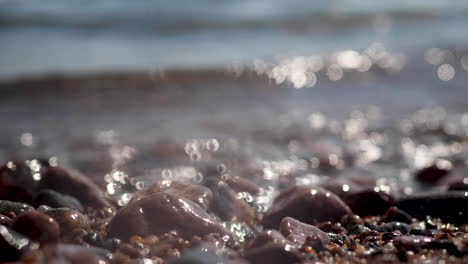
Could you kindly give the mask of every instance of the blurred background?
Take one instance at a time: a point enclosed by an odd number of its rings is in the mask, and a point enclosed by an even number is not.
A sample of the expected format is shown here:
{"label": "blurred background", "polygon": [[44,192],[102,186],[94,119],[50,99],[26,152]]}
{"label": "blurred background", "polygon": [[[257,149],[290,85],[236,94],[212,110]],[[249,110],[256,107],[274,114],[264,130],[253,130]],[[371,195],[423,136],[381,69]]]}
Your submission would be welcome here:
{"label": "blurred background", "polygon": [[[468,124],[468,32],[468,1],[422,0],[403,1],[343,0],[241,0],[115,1],[0,0],[0,116],[2,123],[0,149],[0,160],[42,156],[54,158],[112,185],[112,194],[117,193],[114,180],[102,176],[110,172],[121,171],[143,180],[179,174],[185,177],[195,177],[194,170],[174,167],[210,163],[226,166],[228,171],[238,171],[241,160],[261,169],[274,180],[282,174],[296,171],[331,174],[348,167],[368,170],[368,174],[396,181],[407,181],[409,171],[426,166],[437,159],[460,154],[465,159]],[[334,171],[323,172],[314,162],[322,156]],[[304,168],[304,160],[312,161],[310,167]]]}

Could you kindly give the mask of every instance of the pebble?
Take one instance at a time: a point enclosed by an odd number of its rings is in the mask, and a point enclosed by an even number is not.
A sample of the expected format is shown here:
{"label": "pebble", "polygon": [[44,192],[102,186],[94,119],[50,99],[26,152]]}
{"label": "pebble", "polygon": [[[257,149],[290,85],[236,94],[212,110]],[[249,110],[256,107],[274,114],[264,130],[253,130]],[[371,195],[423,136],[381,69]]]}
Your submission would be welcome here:
{"label": "pebble", "polygon": [[410,213],[414,217],[420,219],[424,219],[428,216],[436,218],[441,218],[444,222],[456,224],[465,224],[468,216],[468,197],[465,192],[461,192],[449,191],[450,192],[431,193],[416,195],[412,195],[404,198],[396,202],[395,205],[399,208]]}
{"label": "pebble", "polygon": [[68,170],[58,167],[49,167],[42,173],[42,177],[40,181],[39,189],[51,189],[61,193],[75,197],[85,206],[88,206],[97,209],[102,209],[108,207],[112,207],[108,201],[103,191],[93,182],[88,178],[77,172],[72,170]]}
{"label": "pebble", "polygon": [[392,222],[396,221],[406,223],[408,224],[412,222],[413,221],[413,217],[412,217],[407,213],[404,211],[399,209],[398,207],[393,206],[391,207],[390,207],[384,215],[383,215],[381,220],[385,222]]}
{"label": "pebble", "polygon": [[324,246],[330,243],[329,235],[316,227],[308,224],[303,223],[293,218],[289,217],[285,217],[280,224],[280,231],[285,237],[301,246],[307,241],[309,246],[311,246],[314,250],[319,251],[324,248]]}
{"label": "pebble", "polygon": [[434,185],[445,177],[450,174],[451,170],[442,167],[437,162],[416,172],[415,175],[416,180],[424,184],[427,184]]}
{"label": "pebble", "polygon": [[212,211],[221,219],[225,221],[240,222],[249,224],[253,224],[256,218],[256,214],[254,209],[244,200],[238,197],[236,192],[231,189],[225,182],[221,181],[216,181],[209,184],[214,196]]}
{"label": "pebble", "polygon": [[252,195],[257,195],[260,191],[260,189],[256,184],[249,180],[245,178],[239,177],[230,177],[224,181],[236,192],[247,192],[251,194]]}
{"label": "pebble", "polygon": [[56,209],[51,209],[44,212],[47,215],[54,219],[58,223],[60,230],[61,235],[71,232],[76,229],[82,229],[86,231],[90,231],[90,226],[88,218],[84,215],[79,212],[73,210],[68,208],[54,208]]}
{"label": "pebble", "polygon": [[131,236],[136,235],[145,236],[151,234],[158,235],[172,231],[176,231],[183,236],[190,238],[195,235],[202,236],[212,233],[218,233],[221,237],[230,236],[229,232],[198,205],[187,199],[173,194],[165,193],[158,193],[152,195],[146,196],[131,202],[117,212],[108,225],[108,236],[115,237],[124,240],[128,240]]}
{"label": "pebble", "polygon": [[387,232],[400,231],[401,234],[407,234],[411,231],[411,227],[407,224],[400,222],[389,222],[382,225],[376,227],[376,230],[380,232]]}
{"label": "pebble", "polygon": [[254,248],[261,247],[269,243],[281,244],[281,245],[285,244],[289,242],[279,231],[271,229],[267,230],[265,230],[257,234],[250,244],[250,248]]}
{"label": "pebble", "polygon": [[349,193],[344,197],[343,201],[350,207],[354,214],[362,216],[370,216],[381,215],[385,213],[388,209],[393,204],[394,200],[393,196],[384,192],[380,191],[377,192],[370,189]]}
{"label": "pebble", "polygon": [[4,200],[0,200],[0,214],[7,215],[13,214],[16,215],[22,214],[22,213],[34,210],[34,208],[29,205],[22,203],[15,202]]}
{"label": "pebble", "polygon": [[28,237],[33,240],[40,242],[41,245],[51,243],[57,243],[59,239],[59,235],[60,233],[58,224],[50,217],[38,211],[31,211],[22,214],[14,219],[13,223],[11,224],[11,228],[17,232]]}
{"label": "pebble", "polygon": [[34,197],[32,201],[32,205],[37,208],[42,205],[46,205],[53,208],[59,208],[63,207],[70,208],[77,211],[83,212],[83,207],[78,199],[72,196],[67,195],[51,190],[45,189],[47,190],[42,190],[37,193]]}
{"label": "pebble", "polygon": [[254,248],[246,252],[245,257],[249,262],[251,264],[262,264],[266,263],[273,264],[300,263],[302,262],[302,258],[295,247],[292,247],[288,244],[284,245],[272,243],[267,244],[262,247]]}
{"label": "pebble", "polygon": [[202,209],[207,210],[211,207],[211,204],[213,199],[213,195],[210,189],[204,186],[196,185],[175,181],[166,180],[158,181],[152,184],[146,189],[144,190],[143,195],[149,195],[154,194],[160,192],[165,192],[175,194],[183,197],[199,205]]}
{"label": "pebble", "polygon": [[265,214],[262,223],[265,228],[278,228],[282,219],[287,216],[292,217],[304,223],[325,222],[325,221],[338,222],[344,215],[352,213],[351,212],[350,208],[336,195],[321,188],[299,187],[292,187],[282,192],[274,202],[272,206]]}

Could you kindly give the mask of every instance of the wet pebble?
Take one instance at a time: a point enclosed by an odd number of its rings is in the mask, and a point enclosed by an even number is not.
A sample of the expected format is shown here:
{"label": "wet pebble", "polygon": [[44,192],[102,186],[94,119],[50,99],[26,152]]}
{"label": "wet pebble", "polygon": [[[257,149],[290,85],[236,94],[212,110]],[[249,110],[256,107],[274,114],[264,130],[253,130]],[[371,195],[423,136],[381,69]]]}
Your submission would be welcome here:
{"label": "wet pebble", "polygon": [[91,230],[88,218],[84,215],[78,212],[68,208],[56,208],[45,211],[44,213],[49,216],[53,218],[58,224],[60,228],[60,233],[63,235],[67,233],[71,232],[76,229],[82,229],[86,231]]}
{"label": "wet pebble", "polygon": [[402,210],[394,206],[393,206],[391,207],[390,207],[384,215],[383,215],[381,220],[385,222],[394,222],[394,221],[406,223],[408,224],[412,222],[413,218],[409,214]]}
{"label": "wet pebble", "polygon": [[384,192],[371,190],[365,190],[346,194],[343,200],[350,207],[354,214],[362,216],[370,216],[381,215],[385,213],[388,209],[393,204],[394,200],[393,196]]}
{"label": "wet pebble", "polygon": [[165,192],[175,194],[183,197],[199,205],[202,209],[207,210],[210,208],[213,199],[213,195],[210,189],[206,187],[198,185],[169,180],[165,180],[161,181],[158,181],[152,184],[146,189],[144,190],[143,195],[149,195],[154,194],[160,192]]}
{"label": "wet pebble", "polygon": [[352,235],[357,235],[364,232],[369,231],[370,231],[370,228],[367,227],[363,225],[355,225],[350,228],[349,229],[349,234]]}
{"label": "wet pebble", "polygon": [[267,228],[278,228],[280,223],[283,218],[289,216],[305,223],[323,222],[327,221],[338,222],[344,215],[352,213],[350,209],[338,196],[321,188],[299,187],[292,187],[282,192],[274,202],[271,208],[266,212],[262,223]]}
{"label": "wet pebble", "polygon": [[420,219],[424,219],[428,216],[441,219],[446,222],[456,224],[461,224],[465,223],[468,216],[468,197],[465,192],[458,192],[450,191],[452,192],[432,193],[408,196],[396,202],[395,205],[399,208],[410,213],[413,217]]}
{"label": "wet pebble", "polygon": [[249,180],[245,178],[239,177],[230,177],[224,181],[236,192],[247,192],[253,195],[257,195],[260,191],[260,189],[256,184]]}
{"label": "wet pebble", "polygon": [[297,249],[287,244],[285,245],[270,243],[261,247],[256,248],[246,251],[245,257],[249,262],[251,264],[258,264],[269,263],[273,264],[298,263],[302,263],[302,258]]}
{"label": "wet pebble", "polygon": [[255,210],[245,201],[237,196],[237,193],[228,186],[225,182],[221,181],[214,181],[209,184],[214,196],[212,211],[219,217],[224,221],[243,222],[249,224],[253,224],[255,220],[256,216]]}
{"label": "wet pebble", "polygon": [[423,249],[425,245],[434,240],[433,238],[422,236],[405,235],[403,236],[399,236],[394,238],[393,241],[394,246],[398,249],[402,251],[409,251],[418,252],[422,249]]}
{"label": "wet pebble", "polygon": [[41,189],[51,189],[61,193],[76,197],[84,206],[88,206],[97,209],[102,209],[107,207],[111,207],[111,205],[106,198],[104,192],[93,182],[88,178],[78,172],[72,170],[68,170],[58,167],[51,167],[46,169],[42,172],[42,176],[39,187]]}
{"label": "wet pebble", "polygon": [[380,232],[387,232],[400,231],[401,234],[407,234],[410,232],[411,228],[409,225],[401,222],[389,222],[382,225],[378,226],[377,226],[376,230]]}
{"label": "wet pebble", "polygon": [[424,184],[429,184],[433,185],[435,184],[444,178],[450,173],[450,169],[441,166],[442,162],[435,162],[435,163],[416,172],[415,175],[416,180]]}
{"label": "wet pebble", "polygon": [[307,240],[309,246],[311,246],[314,250],[318,251],[324,248],[324,246],[330,243],[329,235],[316,227],[308,224],[303,223],[293,218],[289,217],[285,217],[280,224],[280,232],[287,238],[300,246],[304,244]]}
{"label": "wet pebble", "polygon": [[229,236],[229,232],[222,226],[218,223],[198,205],[187,199],[173,194],[165,193],[156,193],[158,194],[149,195],[133,201],[118,211],[108,226],[108,236],[115,237],[126,240],[135,235],[145,236],[151,234],[156,235],[166,233],[170,231],[175,231],[179,233],[183,236],[189,238],[195,235],[202,236],[212,233],[217,233],[222,237]]}
{"label": "wet pebble", "polygon": [[11,224],[11,228],[17,232],[28,237],[33,240],[37,241],[41,243],[41,245],[49,243],[57,243],[59,239],[59,227],[57,223],[50,217],[38,211],[31,211],[22,214],[14,219],[13,223]]}
{"label": "wet pebble", "polygon": [[274,243],[283,245],[284,244],[288,242],[289,242],[281,233],[276,230],[265,230],[257,234],[250,244],[250,248],[255,248],[263,246],[269,243]]}
{"label": "wet pebble", "polygon": [[82,212],[83,211],[83,207],[80,202],[75,198],[71,196],[59,193],[53,190],[49,190],[45,189],[47,190],[42,190],[37,193],[32,200],[32,204],[34,207],[38,207],[42,205],[46,205],[53,208],[59,208],[63,207],[70,208],[74,210]]}
{"label": "wet pebble", "polygon": [[0,214],[7,215],[9,215],[14,214],[15,216],[20,214],[26,212],[34,210],[34,208],[29,205],[22,203],[15,202],[4,200],[0,200]]}

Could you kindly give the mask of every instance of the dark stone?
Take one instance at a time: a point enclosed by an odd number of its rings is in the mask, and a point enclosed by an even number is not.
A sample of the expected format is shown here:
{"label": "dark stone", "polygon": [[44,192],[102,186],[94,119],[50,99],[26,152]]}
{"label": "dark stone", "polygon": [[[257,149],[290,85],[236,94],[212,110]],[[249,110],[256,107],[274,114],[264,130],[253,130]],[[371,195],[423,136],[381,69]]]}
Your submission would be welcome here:
{"label": "dark stone", "polygon": [[321,188],[299,187],[294,187],[284,190],[275,201],[270,209],[266,212],[262,223],[265,228],[277,228],[284,217],[292,217],[304,223],[325,222],[325,221],[338,222],[344,215],[352,213],[351,212],[350,208],[336,195]]}
{"label": "dark stone", "polygon": [[108,226],[108,236],[115,237],[126,240],[135,235],[145,236],[151,234],[158,235],[172,231],[176,231],[184,237],[189,238],[193,236],[203,236],[212,233],[217,233],[221,236],[231,235],[225,228],[218,223],[198,205],[183,197],[167,193],[157,193],[134,200],[118,211]]}
{"label": "dark stone", "polygon": [[22,203],[8,201],[4,200],[0,200],[0,214],[7,215],[13,213],[14,215],[18,215],[23,213],[26,212],[34,210],[34,208],[29,205]]}
{"label": "dark stone", "polygon": [[410,232],[411,235],[424,236],[426,235],[426,232],[424,230],[418,229],[411,229]]}
{"label": "dark stone", "polygon": [[386,232],[381,235],[383,241],[387,241],[391,240],[397,236],[398,236],[398,234],[393,232]]}
{"label": "dark stone", "polygon": [[302,256],[298,253],[296,248],[292,248],[287,244],[285,245],[270,243],[262,247],[256,248],[251,249],[246,252],[245,257],[249,262],[251,264],[257,264],[272,263],[270,264],[302,263]]}
{"label": "dark stone", "polygon": [[367,227],[363,225],[356,225],[352,227],[348,230],[348,231],[350,235],[357,235],[366,231],[370,231],[370,228]]}
{"label": "dark stone", "polygon": [[61,235],[71,232],[76,229],[82,229],[90,232],[90,226],[88,218],[84,215],[78,212],[68,208],[54,208],[56,209],[51,209],[44,212],[47,215],[51,217],[59,224],[60,230]]}
{"label": "dark stone", "polygon": [[394,206],[390,207],[384,215],[383,215],[381,220],[385,222],[395,222],[395,221],[409,224],[410,223],[412,222],[413,218],[409,214],[402,210],[401,210]]}
{"label": "dark stone", "polygon": [[10,162],[0,168],[0,187],[5,186],[20,188],[23,192],[28,194],[29,198],[26,202],[31,202],[32,194],[44,189],[51,189],[58,192],[76,197],[83,205],[98,209],[102,209],[106,207],[111,207],[104,193],[100,190],[98,186],[88,178],[73,170],[66,170],[62,168],[50,166],[49,162],[42,160],[27,160],[23,162]]}
{"label": "dark stone", "polygon": [[381,215],[385,213],[388,209],[393,204],[394,200],[393,196],[384,192],[380,191],[377,192],[369,189],[357,192],[349,193],[345,195],[344,202],[350,207],[354,214],[362,216],[370,216]]}
{"label": "dark stone", "polygon": [[38,248],[38,244],[31,241],[26,237],[18,233],[7,227],[0,225],[0,261],[13,261],[18,260],[23,253],[33,249]]}
{"label": "dark stone", "polygon": [[50,217],[38,211],[31,211],[22,214],[16,218],[14,220],[11,226],[11,228],[17,232],[41,243],[41,245],[49,243],[57,243],[59,239],[59,227],[57,223]]}
{"label": "dark stone", "polygon": [[256,184],[249,180],[245,178],[237,177],[230,177],[224,181],[236,192],[247,192],[253,195],[257,195],[260,191],[260,189]]}
{"label": "dark stone", "polygon": [[464,192],[459,192],[449,191],[451,192],[435,193],[416,195],[409,196],[400,200],[395,203],[395,206],[405,211],[408,211],[414,217],[420,219],[424,219],[428,216],[436,218],[441,218],[444,222],[456,224],[465,224],[468,216],[468,196],[466,196]]}
{"label": "dark stone", "polygon": [[211,207],[211,204],[213,199],[213,195],[210,189],[206,187],[202,186],[196,185],[175,181],[167,180],[162,180],[164,181],[159,181],[152,184],[146,189],[143,191],[143,195],[149,195],[154,194],[159,192],[163,192],[175,194],[183,197],[199,205],[202,209],[207,210]]}
{"label": "dark stone", "polygon": [[435,163],[416,172],[415,176],[416,180],[420,182],[425,184],[429,184],[433,185],[445,177],[450,173],[450,170],[442,167],[436,162],[437,163]]}
{"label": "dark stone", "polygon": [[261,247],[269,243],[274,243],[283,245],[289,242],[281,233],[276,230],[264,230],[256,235],[254,239],[252,240],[250,244],[250,248],[256,248]]}
{"label": "dark stone", "polygon": [[42,205],[46,205],[53,208],[60,208],[64,207],[66,208],[70,208],[74,210],[82,212],[83,211],[83,207],[79,201],[75,198],[71,196],[59,193],[53,190],[49,190],[45,189],[47,190],[42,190],[38,192],[35,196],[32,201],[32,205],[37,208]]}
{"label": "dark stone", "polygon": [[379,226],[378,225],[376,229],[380,232],[387,232],[400,231],[401,234],[407,234],[410,232],[411,228],[409,225],[401,222],[390,222]]}
{"label": "dark stone", "polygon": [[311,246],[314,250],[319,251],[323,249],[325,245],[329,245],[330,241],[328,234],[316,227],[308,224],[303,223],[293,218],[289,217],[285,217],[280,224],[280,232],[287,238],[300,246],[302,246],[307,240],[309,246]]}
{"label": "dark stone", "polygon": [[344,225],[342,226],[349,230],[351,228],[356,225],[361,225],[365,222],[360,218],[360,216],[353,214],[348,214],[344,216],[343,216],[341,220],[341,224]]}
{"label": "dark stone", "polygon": [[39,187],[41,189],[51,189],[61,193],[75,197],[84,205],[97,209],[101,209],[112,206],[106,198],[105,194],[101,191],[97,185],[88,178],[77,172],[72,170],[68,170],[58,167],[50,167],[43,171]]}
{"label": "dark stone", "polygon": [[252,225],[256,218],[256,214],[254,209],[245,201],[237,197],[237,193],[232,190],[225,182],[221,181],[213,181],[215,182],[210,182],[209,186],[211,189],[214,197],[212,211],[221,219],[226,221],[243,222]]}

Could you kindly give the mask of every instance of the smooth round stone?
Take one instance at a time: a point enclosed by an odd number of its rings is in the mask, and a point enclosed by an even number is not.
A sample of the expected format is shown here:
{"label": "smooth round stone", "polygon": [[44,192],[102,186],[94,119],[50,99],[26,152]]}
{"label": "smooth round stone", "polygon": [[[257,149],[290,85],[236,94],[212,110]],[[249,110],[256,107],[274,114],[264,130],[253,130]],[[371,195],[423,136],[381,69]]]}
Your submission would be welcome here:
{"label": "smooth round stone", "polygon": [[385,213],[388,209],[393,204],[394,200],[393,196],[384,192],[380,191],[377,192],[369,189],[356,192],[346,194],[343,200],[350,207],[354,214],[362,216],[370,216],[381,215]]}
{"label": "smooth round stone", "polygon": [[36,194],[32,201],[32,205],[35,207],[38,207],[42,205],[46,205],[53,208],[60,208],[64,207],[66,208],[70,208],[74,210],[82,212],[83,211],[83,207],[79,201],[75,197],[59,193],[53,190],[42,190]]}
{"label": "smooth round stone", "polygon": [[146,189],[143,191],[143,195],[149,195],[161,192],[172,193],[183,197],[199,205],[202,209],[207,210],[210,208],[213,199],[213,195],[210,189],[203,186],[190,184],[176,181],[168,180],[164,180],[162,181],[158,181],[152,184]]}
{"label": "smooth round stone", "polygon": [[400,222],[388,222],[390,223],[386,223],[377,227],[376,230],[380,232],[387,232],[400,231],[401,234],[407,234],[411,231],[411,227],[407,224]]}
{"label": "smooth round stone", "polygon": [[270,243],[265,246],[251,249],[246,252],[245,257],[249,262],[251,264],[260,264],[269,263],[273,264],[298,263],[302,263],[302,257],[298,251],[297,248],[293,247],[288,244],[283,245],[274,243]]}
{"label": "smooth round stone", "polygon": [[289,217],[285,217],[280,224],[280,231],[285,237],[301,246],[307,241],[309,246],[312,246],[313,249],[318,251],[322,249],[326,245],[330,243],[329,235],[316,227],[308,224],[303,223],[293,218]]}
{"label": "smooth round stone", "polygon": [[416,180],[424,184],[427,184],[434,185],[445,177],[450,174],[451,170],[441,167],[437,162],[416,172],[415,175]]}
{"label": "smooth round stone", "polygon": [[409,214],[402,210],[394,206],[393,206],[391,207],[390,207],[384,215],[383,215],[381,220],[385,222],[394,222],[394,221],[406,223],[408,224],[412,222],[413,218]]}
{"label": "smooth round stone", "polygon": [[84,206],[88,206],[97,209],[102,209],[111,206],[106,197],[104,192],[93,182],[87,177],[73,170],[68,170],[58,167],[52,167],[45,169],[42,173],[42,177],[40,181],[39,189],[51,189],[61,193],[76,197]]}
{"label": "smooth round stone", "polygon": [[247,192],[253,195],[257,195],[260,191],[260,189],[256,184],[249,180],[245,178],[239,177],[230,177],[224,181],[236,192]]}
{"label": "smooth round stone", "polygon": [[26,237],[18,233],[7,227],[0,225],[0,262],[7,261],[13,261],[18,260],[23,253],[34,249],[38,248],[38,244],[32,241]]}
{"label": "smooth round stone", "polygon": [[29,205],[22,203],[15,202],[4,200],[0,200],[0,214],[7,215],[11,213],[13,213],[16,215],[22,214],[22,213],[34,210],[34,208]]}
{"label": "smooth round stone", "polygon": [[231,234],[211,216],[207,213],[198,205],[187,199],[173,194],[165,193],[157,193],[134,200],[118,211],[108,226],[108,235],[111,237],[116,237],[123,240],[127,240],[134,235],[146,236],[152,234],[157,235],[166,233],[171,231],[175,231],[187,238],[194,236],[203,236],[212,233],[218,233],[222,238]]}
{"label": "smooth round stone", "polygon": [[424,219],[428,216],[436,218],[441,218],[444,222],[456,224],[465,224],[468,217],[468,196],[467,192],[462,192],[448,191],[450,192],[431,193],[408,196],[396,202],[395,206],[407,212],[417,219]]}
{"label": "smooth round stone", "polygon": [[5,186],[12,186],[20,189],[29,194],[28,202],[32,199],[32,194],[44,189],[51,189],[58,192],[76,197],[83,205],[98,209],[102,209],[111,206],[105,195],[93,181],[74,170],[50,166],[49,161],[39,160],[27,160],[20,162],[9,162],[0,168],[0,187]]}
{"label": "smooth round stone", "polygon": [[269,243],[275,243],[280,244],[282,245],[291,242],[285,238],[281,233],[276,230],[270,229],[272,230],[265,230],[257,234],[254,239],[250,242],[250,248],[254,248],[261,247]]}
{"label": "smooth round stone", "polygon": [[22,214],[14,219],[13,223],[11,224],[11,228],[17,232],[26,236],[33,240],[40,242],[41,244],[54,243],[58,242],[60,233],[58,224],[50,217],[38,211],[31,211]]}
{"label": "smooth round stone", "polygon": [[305,223],[324,222],[328,221],[335,222],[339,222],[342,217],[347,214],[351,214],[351,210],[339,197],[332,193],[321,188],[301,187],[292,187],[282,192],[274,202],[271,208],[266,212],[262,223],[265,228],[278,228],[280,223],[284,217],[292,217],[300,221]]}
{"label": "smooth round stone", "polygon": [[71,232],[76,229],[82,229],[87,231],[91,230],[88,218],[84,215],[78,212],[68,208],[54,208],[56,209],[51,209],[44,212],[47,215],[51,217],[59,224],[61,236]]}
{"label": "smooth round stone", "polygon": [[256,216],[255,210],[245,201],[240,198],[238,198],[237,193],[232,190],[225,182],[221,181],[216,181],[209,184],[213,194],[214,198],[213,202],[212,211],[221,219],[225,221],[240,222],[249,224],[253,224],[255,220]]}

